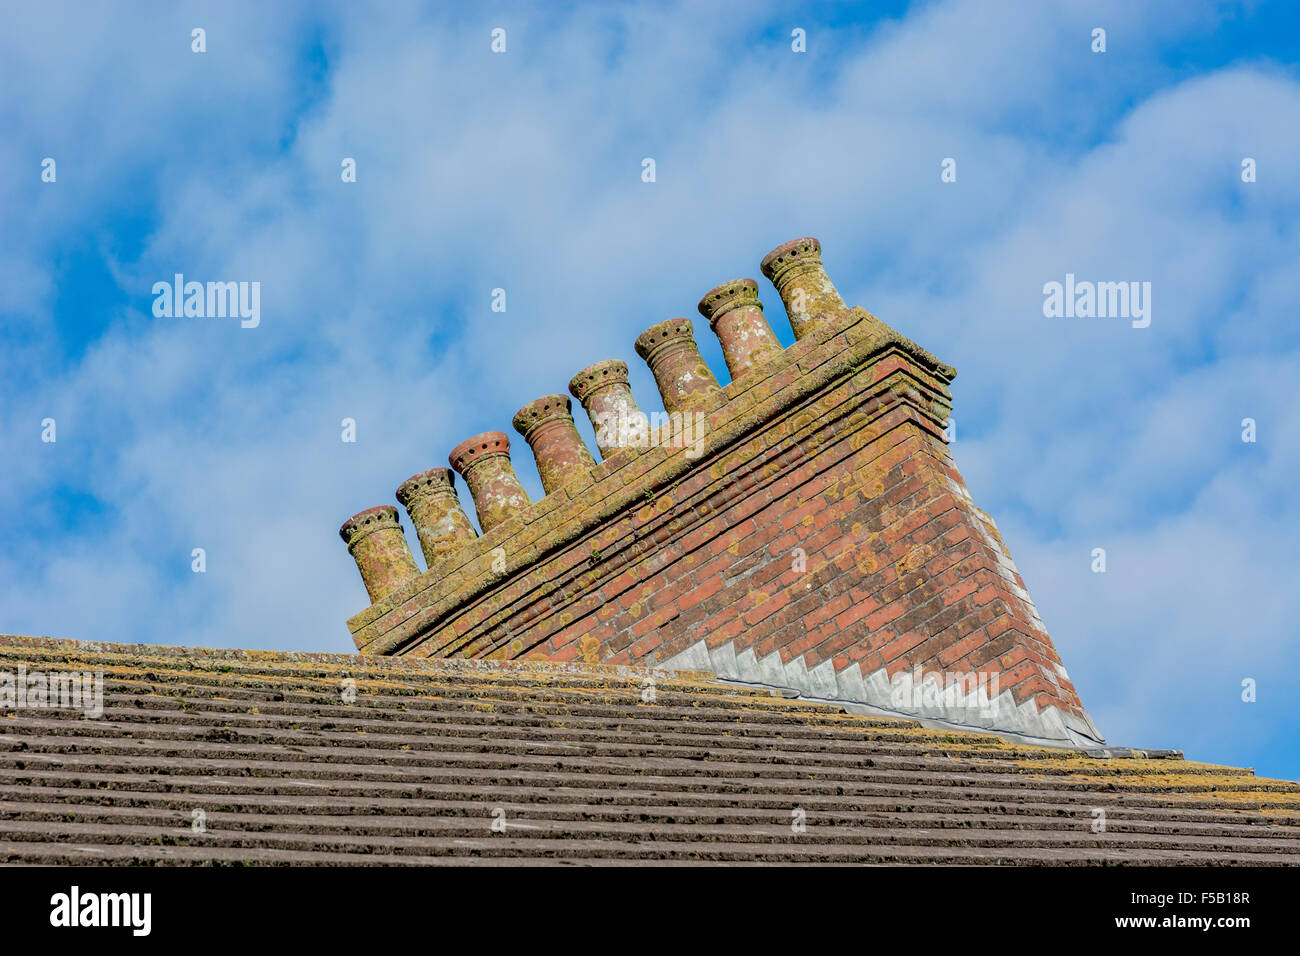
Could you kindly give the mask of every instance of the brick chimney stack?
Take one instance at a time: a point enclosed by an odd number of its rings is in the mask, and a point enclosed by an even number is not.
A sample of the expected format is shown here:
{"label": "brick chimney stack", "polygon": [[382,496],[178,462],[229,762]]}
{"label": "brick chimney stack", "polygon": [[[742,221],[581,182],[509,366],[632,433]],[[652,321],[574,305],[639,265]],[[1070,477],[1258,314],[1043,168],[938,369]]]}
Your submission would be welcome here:
{"label": "brick chimney stack", "polygon": [[782,244],[763,258],[761,269],[782,296],[797,342],[782,350],[762,313],[754,280],[734,280],[714,288],[698,305],[720,342],[733,381],[722,389],[701,357],[687,318],[657,323],[636,339],[635,350],[650,366],[670,419],[668,427],[646,428],[621,361],[599,362],[576,374],[568,386],[592,419],[603,461],[597,466],[576,431],[565,396],[547,395],[520,409],[513,422],[533,448],[546,497],[531,503],[511,468],[506,435],[491,431],[460,444],[450,458],[474,497],[483,536],[475,540],[456,517],[449,475],[411,479],[400,492],[435,571],[417,577],[393,508],[364,511],[343,528],[373,604],[347,622],[361,653],[597,661],[699,670],[958,728],[991,729],[1037,742],[1091,746],[1101,741],[991,517],[975,506],[946,444],[955,370],[860,307],[847,308],[823,268],[818,240],[805,238]]}
{"label": "brick chimney stack", "polygon": [[490,431],[474,436],[455,447],[449,457],[451,467],[464,478],[474,500],[481,530],[485,534],[494,527],[512,517],[520,515],[531,502],[529,497],[516,475],[510,462],[508,437],[500,431]]}
{"label": "brick chimney stack", "polygon": [[419,574],[418,570],[400,525],[396,508],[389,506],[379,506],[359,512],[341,526],[340,534],[355,561],[372,603],[379,601]]}

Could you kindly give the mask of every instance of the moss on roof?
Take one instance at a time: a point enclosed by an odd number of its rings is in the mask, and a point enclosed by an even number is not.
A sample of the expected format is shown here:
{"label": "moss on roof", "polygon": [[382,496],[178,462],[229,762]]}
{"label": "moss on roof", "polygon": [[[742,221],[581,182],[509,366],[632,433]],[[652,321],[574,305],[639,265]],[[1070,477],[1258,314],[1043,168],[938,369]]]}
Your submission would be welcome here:
{"label": "moss on roof", "polygon": [[1104,756],[1018,744],[987,734],[928,729],[913,721],[851,714],[836,706],[715,680],[711,674],[583,664],[446,660],[108,644],[0,636],[0,671],[100,671],[104,678],[104,714],[96,720],[68,710],[0,709],[0,862],[349,863],[690,861],[695,862],[1300,863],[1300,785],[1172,756]]}

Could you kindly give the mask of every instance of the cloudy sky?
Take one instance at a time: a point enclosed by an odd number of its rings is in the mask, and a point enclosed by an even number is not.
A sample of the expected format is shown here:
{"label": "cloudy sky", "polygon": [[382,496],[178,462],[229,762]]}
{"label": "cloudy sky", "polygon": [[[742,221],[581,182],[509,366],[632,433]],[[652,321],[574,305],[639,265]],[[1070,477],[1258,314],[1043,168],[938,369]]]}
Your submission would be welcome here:
{"label": "cloudy sky", "polygon": [[[718,281],[757,274],[759,257],[782,240],[814,234],[839,290],[956,367],[954,455],[978,503],[995,516],[1081,695],[1107,739],[1300,779],[1300,420],[1300,16],[1285,3],[683,3],[500,5],[319,3],[3,4],[0,34],[0,457],[0,631],[84,639],[350,651],[344,620],[367,603],[337,527],[477,431],[509,428],[511,413],[597,359],[627,359],[643,406],[657,393],[631,342],[650,323],[685,314]],[[152,285],[173,277],[261,282],[261,323],[154,317]],[[1152,283],[1151,322],[1044,317],[1043,285],[1066,277]],[[792,340],[776,294],[761,282],[769,317],[786,344]],[[697,336],[715,372],[727,379],[716,341],[697,319]],[[526,449],[514,460],[530,492],[541,487]],[[340,441],[342,418],[356,419],[357,443]],[[357,182],[341,182],[343,158],[356,159]],[[195,547],[206,549],[207,573],[190,571]],[[506,29],[506,53],[489,49],[495,27]],[[507,312],[490,310],[496,287],[507,289]],[[192,52],[193,28],[206,30],[206,53]],[[944,158],[956,160],[956,182],[940,181]],[[1093,573],[1093,549],[1106,549],[1107,572]],[[42,442],[42,420],[55,419],[57,441]],[[1256,420],[1257,441],[1242,442],[1244,418]],[[656,182],[641,181],[645,157],[656,160]],[[794,28],[806,31],[806,53],[791,50]]]}

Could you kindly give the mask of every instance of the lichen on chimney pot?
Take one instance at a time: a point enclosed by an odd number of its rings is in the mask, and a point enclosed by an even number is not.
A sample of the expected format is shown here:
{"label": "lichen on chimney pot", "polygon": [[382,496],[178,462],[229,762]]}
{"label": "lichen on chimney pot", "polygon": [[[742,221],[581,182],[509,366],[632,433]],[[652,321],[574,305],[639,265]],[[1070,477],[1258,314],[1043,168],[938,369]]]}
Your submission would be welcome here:
{"label": "lichen on chimney pot", "polygon": [[538,399],[518,410],[513,419],[513,426],[525,439],[532,448],[545,494],[549,494],[569,480],[595,466],[595,461],[578,433],[571,414],[571,400],[567,395],[551,394]]}
{"label": "lichen on chimney pot", "polygon": [[340,529],[340,534],[355,561],[372,603],[385,597],[419,574],[418,570],[400,525],[397,509],[391,506],[378,506],[358,513],[346,521]]}
{"label": "lichen on chimney pot", "polygon": [[700,354],[694,339],[691,320],[684,318],[675,318],[657,324],[644,331],[636,340],[635,349],[640,357],[647,362],[655,379],[668,413],[691,410],[700,407],[721,388]]}
{"label": "lichen on chimney pot", "polygon": [[627,365],[623,361],[611,359],[595,363],[574,375],[569,384],[569,391],[583,405],[594,428],[596,441],[603,460],[607,459],[625,447],[644,447],[648,440],[648,419],[638,408],[630,388]]}
{"label": "lichen on chimney pot", "polygon": [[479,434],[463,442],[452,451],[449,457],[451,467],[464,478],[473,498],[481,529],[484,533],[519,513],[531,504],[531,500],[514,472],[509,455],[509,438],[499,430]]}
{"label": "lichen on chimney pot", "polygon": [[475,539],[477,534],[454,489],[453,473],[447,468],[435,467],[412,476],[396,490],[396,497],[406,510],[416,531],[427,566],[431,567],[438,558]]}
{"label": "lichen on chimney pot", "polygon": [[739,378],[756,366],[769,360],[782,353],[782,347],[763,314],[762,305],[758,298],[757,283],[751,279],[737,279],[720,285],[711,290],[699,301],[698,310],[709,322],[711,329],[720,340],[725,360],[733,380]]}
{"label": "lichen on chimney pot", "polygon": [[845,310],[847,307],[824,270],[821,258],[819,241],[809,236],[781,244],[764,256],[761,263],[761,271],[774,285],[784,304],[796,339],[801,339],[817,324]]}

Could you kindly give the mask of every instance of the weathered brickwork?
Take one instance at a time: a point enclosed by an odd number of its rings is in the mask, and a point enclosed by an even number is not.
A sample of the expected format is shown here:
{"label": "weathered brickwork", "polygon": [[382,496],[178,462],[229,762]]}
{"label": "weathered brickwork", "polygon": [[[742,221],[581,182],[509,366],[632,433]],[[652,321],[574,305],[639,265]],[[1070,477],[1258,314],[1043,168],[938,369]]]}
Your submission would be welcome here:
{"label": "weathered brickwork", "polygon": [[[1077,743],[1098,737],[991,519],[973,504],[943,439],[954,371],[861,308],[845,309],[820,266],[820,247],[811,239],[782,245],[787,312],[799,314],[798,341],[787,350],[771,349],[752,283],[725,283],[701,301],[701,313],[714,320],[737,298],[741,311],[721,324],[733,381],[721,390],[699,357],[685,319],[653,326],[638,340],[637,350],[651,365],[668,411],[689,408],[707,417],[700,443],[686,448],[672,425],[653,432],[650,447],[604,447],[602,464],[588,465],[560,395],[524,407],[516,421],[542,463],[547,495],[535,503],[514,493],[505,437],[486,451],[481,435],[457,448],[453,468],[470,445],[491,460],[495,485],[469,477],[486,533],[434,554],[435,561],[348,622],[361,652],[436,657],[541,658],[693,668],[940,720]],[[580,372],[573,394],[584,400],[592,384]],[[538,420],[549,421],[556,437],[537,441]]]}

